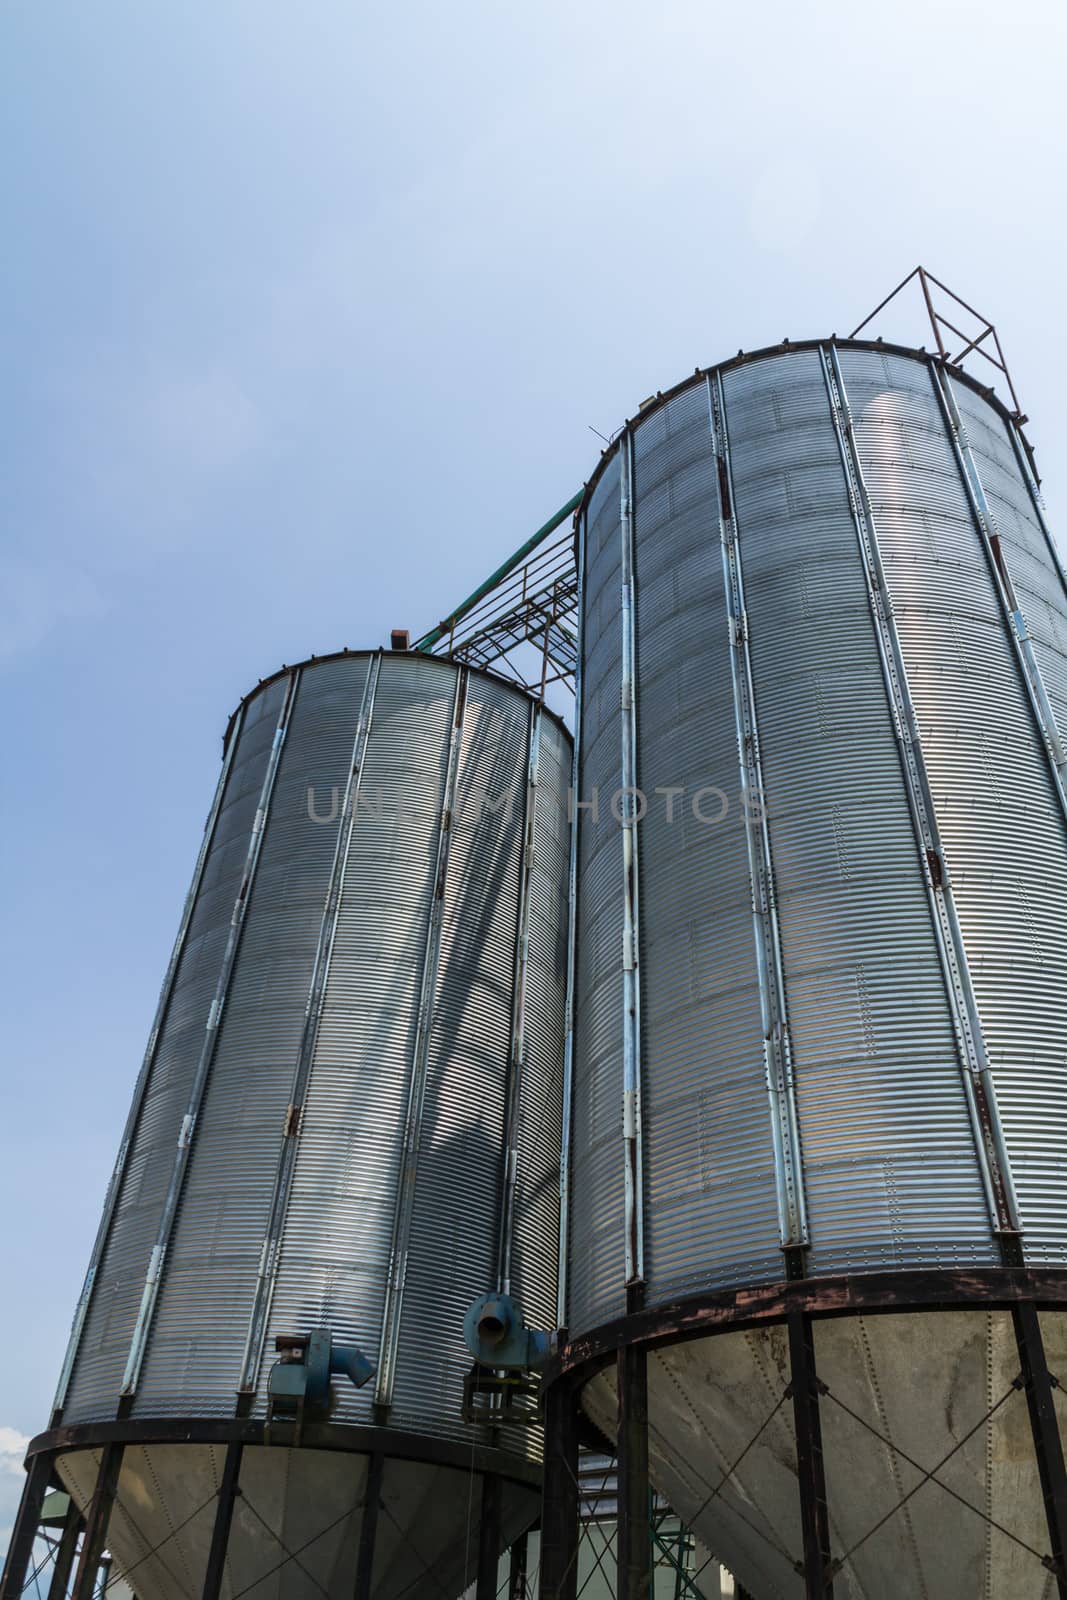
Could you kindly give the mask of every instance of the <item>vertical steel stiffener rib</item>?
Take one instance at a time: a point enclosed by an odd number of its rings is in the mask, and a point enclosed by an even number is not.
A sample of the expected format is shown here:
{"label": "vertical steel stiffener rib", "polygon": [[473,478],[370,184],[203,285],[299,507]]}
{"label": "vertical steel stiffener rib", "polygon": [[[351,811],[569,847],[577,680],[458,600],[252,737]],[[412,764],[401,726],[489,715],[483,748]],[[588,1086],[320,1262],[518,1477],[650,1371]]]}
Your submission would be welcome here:
{"label": "vertical steel stiffener rib", "polygon": [[588,517],[583,513],[577,544],[577,616],[578,636],[575,680],[576,712],[572,754],[572,770],[569,800],[569,856],[564,1058],[563,1062],[560,1173],[560,1227],[557,1290],[557,1326],[564,1327],[567,1319],[571,1154],[573,1118],[575,1022],[577,967],[576,929],[577,925],[579,822],[580,812],[575,802],[579,797],[582,718],[581,714],[584,640],[584,594]]}
{"label": "vertical steel stiffener rib", "polygon": [[1017,659],[1061,808],[1067,818],[1067,757],[1021,605],[1017,597],[997,523],[986,496],[980,473],[949,378],[931,357],[928,366],[952,443],[960,473],[1005,619],[1005,624]]}
{"label": "vertical steel stiffener rib", "polygon": [[620,483],[621,571],[621,779],[623,871],[623,1107],[625,1242],[625,1274],[627,1286],[644,1282],[643,1154],[642,1150],[639,885],[636,651],[636,613],[633,434],[628,429],[622,446]]}
{"label": "vertical steel stiffener rib", "polygon": [[271,800],[300,678],[299,669],[289,677],[266,769],[212,1004],[206,1021],[204,1037],[178,1139],[172,1171],[150,1260],[120,1393],[128,1397],[135,1392],[143,1360],[147,1336],[158,1297],[167,1250],[178,1208],[196,1127],[218,1041],[222,1019],[262,847]]}
{"label": "vertical steel stiffener rib", "polygon": [[107,1244],[128,1158],[137,1130],[146,1091],[197,899],[208,855],[211,847],[244,717],[243,704],[238,713],[226,747],[213,801],[205,824],[203,836],[175,941],[161,987],[158,1003],[145,1050],[123,1136],[106,1192],[103,1210],[81,1294],[76,1308],[52,1409],[57,1415],[64,1406],[81,1336],[91,1303],[94,1285]]}
{"label": "vertical steel stiffener rib", "polygon": [[1036,517],[1041,528],[1051,557],[1067,596],[1067,568],[1054,539],[1047,518],[1043,498],[1032,467],[1028,451],[1017,424],[1012,419],[1007,425],[1009,434],[1020,472],[1027,486]]}
{"label": "vertical steel stiffener rib", "polygon": [[446,882],[453,829],[457,784],[467,696],[468,670],[463,667],[457,676],[430,911],[428,921],[405,1118],[401,1172],[398,1187],[379,1354],[375,1403],[384,1409],[391,1405],[400,1330],[400,1323],[408,1263],[427,1074],[439,962]]}
{"label": "vertical steel stiffener rib", "polygon": [[313,966],[303,1029],[282,1139],[267,1231],[261,1252],[255,1294],[238,1387],[243,1393],[255,1390],[277,1276],[279,1250],[295,1169],[304,1102],[320,1028],[349,855],[358,809],[362,775],[383,655],[380,651],[370,663],[360,706],[327,893]]}
{"label": "vertical steel stiffener rib", "polygon": [[518,1175],[518,1151],[520,1128],[521,1087],[525,1061],[525,1033],[530,925],[530,884],[536,845],[536,800],[539,777],[542,724],[542,707],[532,702],[529,715],[527,776],[523,830],[523,852],[521,860],[507,1094],[500,1234],[500,1256],[497,1285],[501,1293],[510,1295],[515,1203]]}
{"label": "vertical steel stiffener rib", "polygon": [[781,1245],[783,1249],[802,1247],[808,1243],[808,1222],[786,996],[783,957],[774,886],[773,864],[764,797],[762,764],[744,591],[743,571],[721,374],[707,377],[709,419],[716,464],[720,536],[729,627],[730,656],[742,801],[744,809],[766,1071],[770,1106]]}
{"label": "vertical steel stiffener rib", "polygon": [[873,510],[863,475],[837,349],[832,345],[820,348],[825,383],[865,574],[868,597],[914,830],[947,992],[982,1179],[994,1229],[999,1233],[1020,1232],[1017,1202],[975,995],[942,844],[889,591],[882,565]]}

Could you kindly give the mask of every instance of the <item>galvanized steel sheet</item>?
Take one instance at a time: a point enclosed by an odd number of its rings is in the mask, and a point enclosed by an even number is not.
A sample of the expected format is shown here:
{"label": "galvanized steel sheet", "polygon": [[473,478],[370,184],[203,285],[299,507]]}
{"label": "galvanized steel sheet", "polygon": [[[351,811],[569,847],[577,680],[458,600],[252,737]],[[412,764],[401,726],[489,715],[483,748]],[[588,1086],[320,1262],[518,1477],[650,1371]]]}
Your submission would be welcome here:
{"label": "galvanized steel sheet", "polygon": [[[268,683],[246,701],[130,1146],[73,1363],[63,1420],[70,1423],[114,1417],[141,1297],[251,842],[260,839],[202,1104],[183,1136],[189,1150],[136,1383],[128,1401],[136,1418],[233,1415],[243,1380],[253,1415],[263,1415],[275,1337],[323,1325],[376,1360],[388,1293],[398,1309],[390,1427],[472,1441],[485,1433],[462,1422],[463,1314],[470,1300],[499,1281],[505,1126],[517,981],[525,988],[525,1046],[517,1099],[512,1285],[535,1324],[554,1321],[564,1006],[570,740],[551,716],[542,716],[536,788],[528,787],[531,700],[500,680],[423,655],[358,653],[314,661],[301,668],[267,808],[256,818],[290,674]],[[397,1250],[402,1150],[415,1061],[420,997],[425,998],[422,1089],[406,1250]],[[371,1423],[374,1384],[359,1392],[337,1383],[333,1421]],[[496,1443],[524,1457],[537,1447],[533,1429],[501,1429]],[[445,805],[452,716],[463,687],[450,805]],[[530,842],[526,936],[520,947],[520,891],[525,843]],[[434,900],[439,907],[433,961],[426,961]]]}
{"label": "galvanized steel sheet", "polygon": [[[637,778],[647,809],[639,825],[645,1301],[783,1277],[747,829],[766,823],[810,1239],[809,1273],[996,1263],[995,1151],[976,1143],[976,1095],[1000,1115],[1006,1183],[1014,1177],[1028,1262],[1067,1260],[1062,1174],[1067,1165],[1067,827],[1039,714],[1043,692],[1063,730],[1067,707],[1067,594],[1020,441],[1000,408],[959,375],[947,377],[967,438],[965,460],[924,356],[845,343],[782,349],[721,369],[725,439],[716,450],[704,373],[641,412],[603,463],[578,520],[584,555],[576,1017],[567,1323],[573,1333],[624,1311],[623,890],[620,828],[611,798],[622,785],[619,460],[632,449]],[[982,541],[972,462],[1034,645],[1031,678]],[[739,724],[731,688],[731,644],[741,638],[750,664],[754,728]],[[930,796],[938,860],[929,860],[907,784],[903,750]],[[731,627],[720,552],[720,515],[743,579],[744,614]],[[763,772],[765,817],[742,802],[738,773],[755,748]],[[965,1049],[959,1029],[969,1003],[976,1013],[974,1050]]]}

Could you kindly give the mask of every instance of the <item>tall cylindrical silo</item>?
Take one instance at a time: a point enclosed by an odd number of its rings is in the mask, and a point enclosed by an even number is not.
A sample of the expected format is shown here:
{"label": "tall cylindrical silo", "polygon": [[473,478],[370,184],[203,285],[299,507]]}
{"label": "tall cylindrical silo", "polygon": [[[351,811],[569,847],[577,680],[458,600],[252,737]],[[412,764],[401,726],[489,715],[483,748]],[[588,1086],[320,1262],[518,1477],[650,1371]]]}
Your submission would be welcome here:
{"label": "tall cylindrical silo", "polygon": [[652,1478],[680,1515],[756,1596],[842,1595],[1035,1596],[1067,1591],[1067,1491],[1060,1431],[1067,1416],[1067,1224],[1067,592],[1017,418],[957,368],[913,350],[833,339],[742,356],[648,401],[604,454],[577,519],[582,606],[573,1062],[566,1199],[569,1264],[560,1313],[570,1338],[552,1377],[579,1385],[585,1410],[608,1436],[619,1433],[622,1389],[647,1395]]}
{"label": "tall cylindrical silo", "polygon": [[[570,738],[550,713],[493,675],[412,653],[345,653],[281,670],[244,699],[228,730],[223,769],[109,1191],[49,1430],[31,1445],[31,1457],[49,1455],[82,1510],[114,1489],[107,1544],[140,1600],[177,1600],[204,1592],[268,1597],[454,1595],[474,1574],[481,1544],[504,1545],[536,1516],[539,1439],[527,1416],[464,1420],[463,1310],[486,1282],[510,1290],[541,1323],[555,1312]],[[334,1377],[328,1416],[311,1391],[354,1346],[375,1370],[363,1388]],[[293,1359],[271,1380],[278,1349]],[[308,1383],[308,1405],[285,1386]]]}

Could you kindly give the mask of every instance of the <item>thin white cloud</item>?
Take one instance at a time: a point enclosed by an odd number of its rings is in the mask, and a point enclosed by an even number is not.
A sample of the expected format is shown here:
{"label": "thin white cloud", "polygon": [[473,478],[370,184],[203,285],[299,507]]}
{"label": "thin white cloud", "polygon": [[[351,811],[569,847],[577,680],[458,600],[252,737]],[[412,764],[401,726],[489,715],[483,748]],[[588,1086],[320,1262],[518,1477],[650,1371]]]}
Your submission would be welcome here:
{"label": "thin white cloud", "polygon": [[9,1426],[0,1425],[0,1472],[14,1474],[21,1479],[24,1471],[23,1464],[26,1450],[30,1442],[30,1437]]}
{"label": "thin white cloud", "polygon": [[24,1458],[30,1437],[9,1426],[0,1425],[0,1562],[7,1551],[21,1494],[24,1477]]}

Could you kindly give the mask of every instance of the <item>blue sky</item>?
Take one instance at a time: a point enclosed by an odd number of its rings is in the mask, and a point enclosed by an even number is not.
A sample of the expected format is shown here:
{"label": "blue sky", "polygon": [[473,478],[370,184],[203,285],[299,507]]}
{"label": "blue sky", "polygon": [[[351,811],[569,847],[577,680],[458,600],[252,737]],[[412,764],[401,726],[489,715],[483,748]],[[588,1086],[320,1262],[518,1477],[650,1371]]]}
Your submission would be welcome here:
{"label": "blue sky", "polygon": [[[534,7],[231,0],[175,6],[9,0],[0,19],[0,153],[5,187],[0,664],[4,677],[3,1111],[0,1129],[0,1265],[8,1309],[0,1387],[0,1546],[20,1488],[20,1438],[43,1427],[98,1212],[213,787],[226,714],[257,677],[310,653],[385,642],[390,626],[427,627],[582,484],[606,435],[648,394],[739,348],[848,329],[920,258],[998,321],[1037,446],[1054,526],[1067,517],[1064,360],[1063,78],[1067,13],[1049,3],[760,4],[547,0]],[[927,340],[916,306],[880,328],[913,343]]]}

